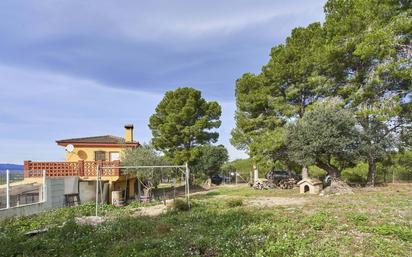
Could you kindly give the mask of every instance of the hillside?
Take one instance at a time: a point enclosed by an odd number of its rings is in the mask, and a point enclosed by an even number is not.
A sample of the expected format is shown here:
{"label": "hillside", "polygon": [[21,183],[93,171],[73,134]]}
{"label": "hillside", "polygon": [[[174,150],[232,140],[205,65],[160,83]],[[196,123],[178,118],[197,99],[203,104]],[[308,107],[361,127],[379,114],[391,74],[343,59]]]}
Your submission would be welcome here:
{"label": "hillside", "polygon": [[22,165],[14,164],[2,163],[4,164],[0,164],[0,170],[7,170],[7,169],[11,171],[16,171],[14,170],[20,171],[24,169],[24,166]]}

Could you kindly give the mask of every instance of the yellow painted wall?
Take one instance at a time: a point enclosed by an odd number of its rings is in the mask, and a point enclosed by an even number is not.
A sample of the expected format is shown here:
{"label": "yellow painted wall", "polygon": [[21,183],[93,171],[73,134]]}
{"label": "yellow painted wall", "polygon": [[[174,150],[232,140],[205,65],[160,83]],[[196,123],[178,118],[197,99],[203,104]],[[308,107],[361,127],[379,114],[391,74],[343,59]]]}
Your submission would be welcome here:
{"label": "yellow painted wall", "polygon": [[[64,161],[71,162],[76,162],[81,160],[86,161],[95,161],[95,151],[104,151],[106,155],[105,154],[105,158],[108,162],[110,152],[120,152],[120,158],[122,158],[122,153],[125,148],[121,146],[117,147],[89,147],[75,146],[72,153],[66,152],[66,160]],[[109,190],[109,198],[111,203],[111,190],[124,190],[126,187],[126,176],[102,176],[101,179],[103,181],[107,181],[113,183]],[[129,197],[133,197],[135,192],[134,191],[134,184],[135,178],[133,175],[129,177],[128,181],[129,185]],[[81,177],[81,181],[93,181],[97,178],[93,176],[94,177]]]}
{"label": "yellow painted wall", "polygon": [[120,159],[122,156],[122,152],[124,148],[122,147],[86,147],[74,146],[74,151],[70,153],[66,151],[66,161],[69,162],[75,162],[80,160],[89,161],[94,161],[95,159],[95,151],[103,151],[106,153],[106,157],[105,155],[107,162],[109,159],[109,152],[119,152],[120,154]]}
{"label": "yellow painted wall", "polygon": [[[128,181],[128,192],[129,198],[133,198],[135,193],[134,188],[134,184],[136,179],[133,175],[132,177],[129,177],[127,181]],[[118,181],[114,182],[114,186],[113,190],[124,190],[126,187],[126,180],[125,176],[122,176]]]}

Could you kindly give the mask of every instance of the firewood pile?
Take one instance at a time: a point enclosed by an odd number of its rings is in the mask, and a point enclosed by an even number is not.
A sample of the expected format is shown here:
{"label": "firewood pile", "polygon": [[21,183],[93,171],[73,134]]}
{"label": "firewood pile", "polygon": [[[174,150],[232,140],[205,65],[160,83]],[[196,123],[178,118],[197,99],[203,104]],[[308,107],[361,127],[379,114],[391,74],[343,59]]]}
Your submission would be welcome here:
{"label": "firewood pile", "polygon": [[296,179],[292,178],[287,178],[289,179],[283,179],[276,181],[272,181],[265,179],[261,179],[255,182],[252,187],[255,189],[261,190],[266,189],[280,188],[281,189],[293,189],[296,185],[298,181]]}
{"label": "firewood pile", "polygon": [[277,184],[277,187],[281,189],[293,189],[296,185],[298,181],[295,180],[297,179],[291,178],[287,178],[289,179],[284,179],[280,180]]}

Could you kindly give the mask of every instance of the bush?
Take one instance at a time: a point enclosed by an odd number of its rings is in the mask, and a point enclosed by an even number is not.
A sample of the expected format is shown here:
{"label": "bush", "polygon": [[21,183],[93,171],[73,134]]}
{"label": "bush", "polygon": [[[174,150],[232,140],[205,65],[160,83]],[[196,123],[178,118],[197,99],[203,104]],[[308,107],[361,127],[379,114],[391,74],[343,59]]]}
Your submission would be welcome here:
{"label": "bush", "polygon": [[230,199],[227,203],[228,207],[234,208],[232,207],[238,207],[243,205],[243,200],[241,199]]}
{"label": "bush", "polygon": [[311,166],[308,168],[309,176],[309,177],[314,178],[316,178],[322,181],[324,180],[326,175],[326,171],[316,166]]}
{"label": "bush", "polygon": [[412,180],[412,170],[407,167],[399,165],[394,165],[390,167],[388,173],[388,179],[391,180],[392,180],[392,176],[394,176],[394,179],[397,180],[404,181],[408,181]]}
{"label": "bush", "polygon": [[132,201],[128,203],[129,207],[134,208],[136,208],[141,207],[141,203],[139,201],[135,200]]}
{"label": "bush", "polygon": [[184,200],[180,199],[176,199],[173,204],[173,208],[174,210],[183,211],[188,211],[190,208],[189,204]]}
{"label": "bush", "polygon": [[354,183],[359,183],[363,184],[366,183],[367,179],[368,169],[368,164],[363,162],[359,162],[356,166],[352,168],[348,168],[342,171],[342,172],[341,176],[344,181]]}

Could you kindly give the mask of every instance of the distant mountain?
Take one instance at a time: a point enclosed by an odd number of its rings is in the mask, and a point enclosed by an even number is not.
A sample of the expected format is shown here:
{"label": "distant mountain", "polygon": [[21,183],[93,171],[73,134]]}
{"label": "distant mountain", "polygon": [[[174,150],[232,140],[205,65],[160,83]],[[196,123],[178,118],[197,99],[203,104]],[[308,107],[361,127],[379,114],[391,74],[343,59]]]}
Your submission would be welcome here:
{"label": "distant mountain", "polygon": [[7,170],[7,169],[11,171],[22,170],[24,170],[24,165],[12,164],[1,164],[0,162],[0,170]]}

